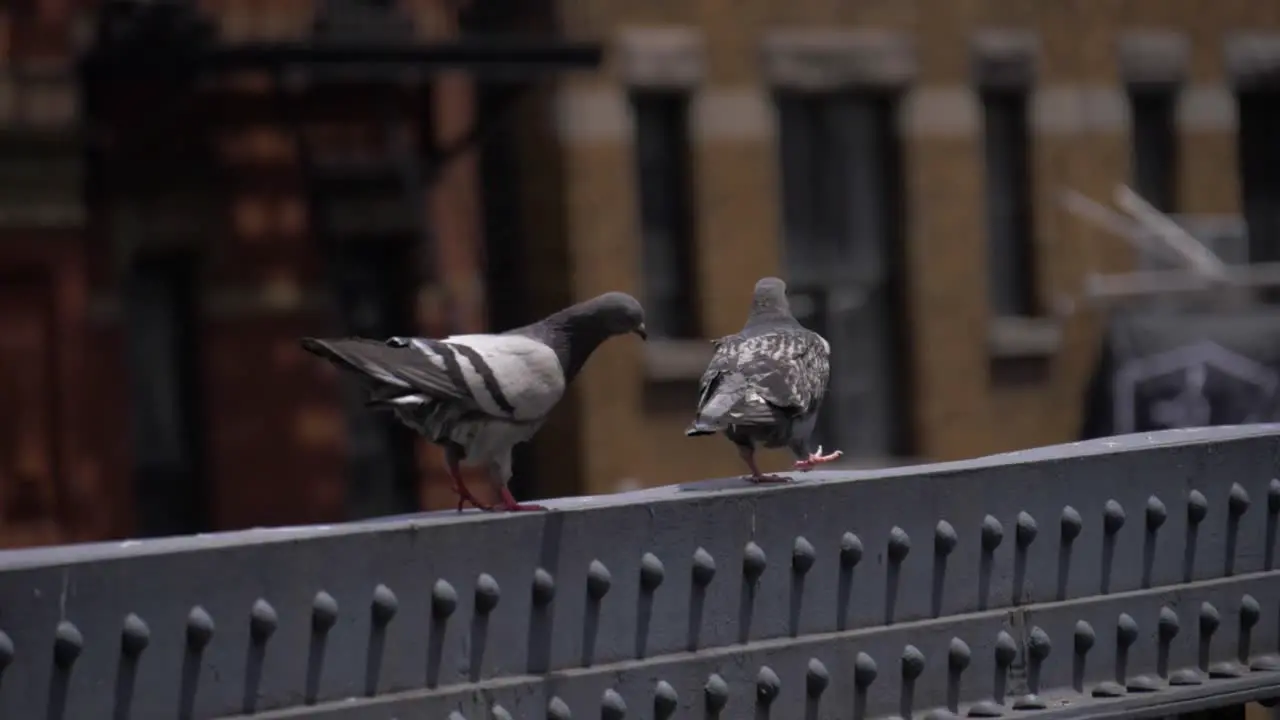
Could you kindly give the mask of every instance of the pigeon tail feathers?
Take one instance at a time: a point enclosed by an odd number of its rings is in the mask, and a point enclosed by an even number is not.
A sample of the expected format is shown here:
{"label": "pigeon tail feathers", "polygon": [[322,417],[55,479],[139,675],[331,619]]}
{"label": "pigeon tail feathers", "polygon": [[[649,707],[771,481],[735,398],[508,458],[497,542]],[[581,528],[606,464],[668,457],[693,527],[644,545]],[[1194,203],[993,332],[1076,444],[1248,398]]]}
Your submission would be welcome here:
{"label": "pigeon tail feathers", "polygon": [[745,401],[749,387],[745,377],[737,372],[722,377],[721,381],[711,390],[710,395],[699,409],[694,421],[686,430],[686,436],[695,436],[713,434],[725,429],[730,423],[726,421],[726,416]]}

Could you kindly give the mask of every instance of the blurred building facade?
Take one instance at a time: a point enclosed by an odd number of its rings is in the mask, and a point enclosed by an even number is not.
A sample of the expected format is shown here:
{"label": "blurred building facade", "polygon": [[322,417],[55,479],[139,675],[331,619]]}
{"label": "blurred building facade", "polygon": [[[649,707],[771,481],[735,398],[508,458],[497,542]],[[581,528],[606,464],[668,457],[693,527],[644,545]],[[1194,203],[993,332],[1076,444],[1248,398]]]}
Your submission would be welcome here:
{"label": "blurred building facade", "polygon": [[[821,440],[868,464],[907,458],[951,459],[1076,439],[1084,389],[1096,359],[1101,316],[1080,298],[1086,273],[1124,271],[1136,261],[1126,243],[1067,212],[1057,199],[1068,188],[1109,204],[1116,185],[1126,182],[1163,211],[1228,228],[1242,214],[1249,225],[1248,254],[1255,261],[1272,259],[1280,241],[1276,135],[1261,129],[1276,125],[1280,9],[1256,3],[1082,3],[766,2],[746,3],[570,3],[566,26],[591,28],[612,41],[606,71],[562,84],[559,132],[567,161],[567,223],[581,296],[616,286],[643,296],[661,337],[642,354],[620,345],[608,348],[583,377],[584,477],[596,491],[621,483],[655,484],[742,472],[728,443],[682,439],[707,341],[740,328],[754,279],[776,272],[789,280],[798,315],[833,343],[833,378]],[[675,394],[674,406],[658,404],[664,386]],[[789,460],[780,453],[766,462],[782,468]]]}
{"label": "blurred building facade", "polygon": [[[518,325],[573,301],[615,288],[636,293],[650,312],[651,342],[608,342],[532,447],[517,455],[518,490],[546,496],[615,490],[741,472],[726,441],[683,438],[712,339],[739,329],[754,280],[768,273],[788,278],[798,316],[832,340],[834,377],[820,440],[862,463],[954,458],[1072,439],[1097,342],[1098,317],[1071,309],[1086,272],[1124,268],[1134,261],[1126,247],[1067,214],[1054,199],[1067,187],[1101,199],[1125,181],[1167,212],[1247,217],[1251,257],[1270,260],[1280,249],[1280,104],[1270,82],[1280,64],[1280,8],[1259,2],[987,3],[860,2],[638,3],[592,0],[552,3],[474,2],[461,12],[442,1],[205,0],[198,4],[225,40],[316,38],[361,27],[428,40],[475,33],[529,32],[602,39],[609,47],[604,70],[543,85],[510,104],[502,88],[480,87],[460,71],[390,92],[350,79],[333,84],[238,73],[175,95],[153,80],[118,80],[87,92],[72,62],[97,42],[90,4],[26,0],[0,9],[0,390],[8,421],[0,430],[0,543],[11,544],[338,519],[452,504],[433,449],[363,412],[352,388],[296,348],[299,335],[452,333]],[[433,175],[424,148],[450,145],[484,117],[502,118],[478,152],[461,152]]]}

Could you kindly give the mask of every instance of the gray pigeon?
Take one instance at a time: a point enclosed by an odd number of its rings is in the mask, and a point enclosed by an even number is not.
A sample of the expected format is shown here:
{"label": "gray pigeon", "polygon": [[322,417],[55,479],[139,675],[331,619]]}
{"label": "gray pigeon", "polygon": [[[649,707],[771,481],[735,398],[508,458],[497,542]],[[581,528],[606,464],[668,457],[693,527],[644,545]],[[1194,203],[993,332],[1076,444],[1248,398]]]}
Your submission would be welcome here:
{"label": "gray pigeon", "polygon": [[[611,292],[572,306],[535,323],[500,334],[467,334],[438,339],[393,337],[385,341],[357,338],[335,339],[303,338],[302,348],[360,376],[371,392],[368,407],[392,410],[399,420],[444,448],[447,469],[459,497],[458,510],[467,502],[483,510],[543,510],[542,506],[517,503],[506,486],[512,474],[512,448],[532,438],[597,347],[611,336],[634,333],[647,340],[643,309],[637,300],[625,293]],[[498,508],[479,502],[461,481],[459,465],[487,466],[501,493],[502,505]]]}
{"label": "gray pigeon", "polygon": [[750,470],[752,482],[787,482],[785,477],[761,474],[753,458],[757,444],[770,448],[787,447],[797,459],[795,467],[803,471],[841,457],[840,450],[824,456],[820,445],[812,454],[808,448],[829,379],[829,344],[822,336],[803,327],[791,314],[784,281],[768,276],[757,282],[748,319],[741,332],[715,341],[716,350],[701,380],[697,415],[686,431],[687,436],[708,435],[723,432],[735,445]]}

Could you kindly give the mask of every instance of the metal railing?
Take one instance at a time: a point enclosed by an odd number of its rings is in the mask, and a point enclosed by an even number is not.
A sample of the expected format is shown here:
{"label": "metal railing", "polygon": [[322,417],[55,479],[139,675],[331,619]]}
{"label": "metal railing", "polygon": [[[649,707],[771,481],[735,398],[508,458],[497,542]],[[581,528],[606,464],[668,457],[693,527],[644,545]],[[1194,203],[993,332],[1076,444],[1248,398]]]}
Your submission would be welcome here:
{"label": "metal railing", "polygon": [[867,472],[813,472],[786,487],[753,487],[735,478],[609,496],[553,500],[551,512],[507,515],[436,513],[339,525],[254,530],[210,535],[0,552],[0,718],[208,718],[249,714],[269,718],[774,718],[860,718],[921,716],[1141,717],[1280,696],[1280,572],[1275,569],[1276,527],[1280,509],[1280,425],[1259,425],[1126,436],[944,464]]}

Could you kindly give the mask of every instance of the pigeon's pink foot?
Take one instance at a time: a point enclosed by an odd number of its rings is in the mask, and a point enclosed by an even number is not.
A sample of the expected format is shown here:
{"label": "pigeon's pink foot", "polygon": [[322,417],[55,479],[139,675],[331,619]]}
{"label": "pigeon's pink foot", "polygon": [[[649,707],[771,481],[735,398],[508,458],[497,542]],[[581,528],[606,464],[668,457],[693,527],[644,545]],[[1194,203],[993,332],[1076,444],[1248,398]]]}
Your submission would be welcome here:
{"label": "pigeon's pink foot", "polygon": [[837,450],[829,454],[823,455],[821,445],[806,459],[796,461],[794,466],[797,470],[806,471],[810,470],[820,464],[834,461],[842,457],[842,451]]}
{"label": "pigeon's pink foot", "polygon": [[449,456],[446,460],[446,468],[453,484],[453,489],[458,495],[457,511],[462,512],[468,503],[483,511],[491,511],[493,506],[478,500],[469,490],[461,478],[461,474],[457,459]]}
{"label": "pigeon's pink foot", "polygon": [[506,487],[502,487],[502,504],[489,509],[493,511],[520,512],[547,511],[549,509],[544,506],[530,503],[521,503],[517,502]]}
{"label": "pigeon's pink foot", "polygon": [[745,478],[750,482],[756,484],[764,484],[787,483],[791,481],[790,478],[783,476],[769,474],[771,475],[752,475]]}

